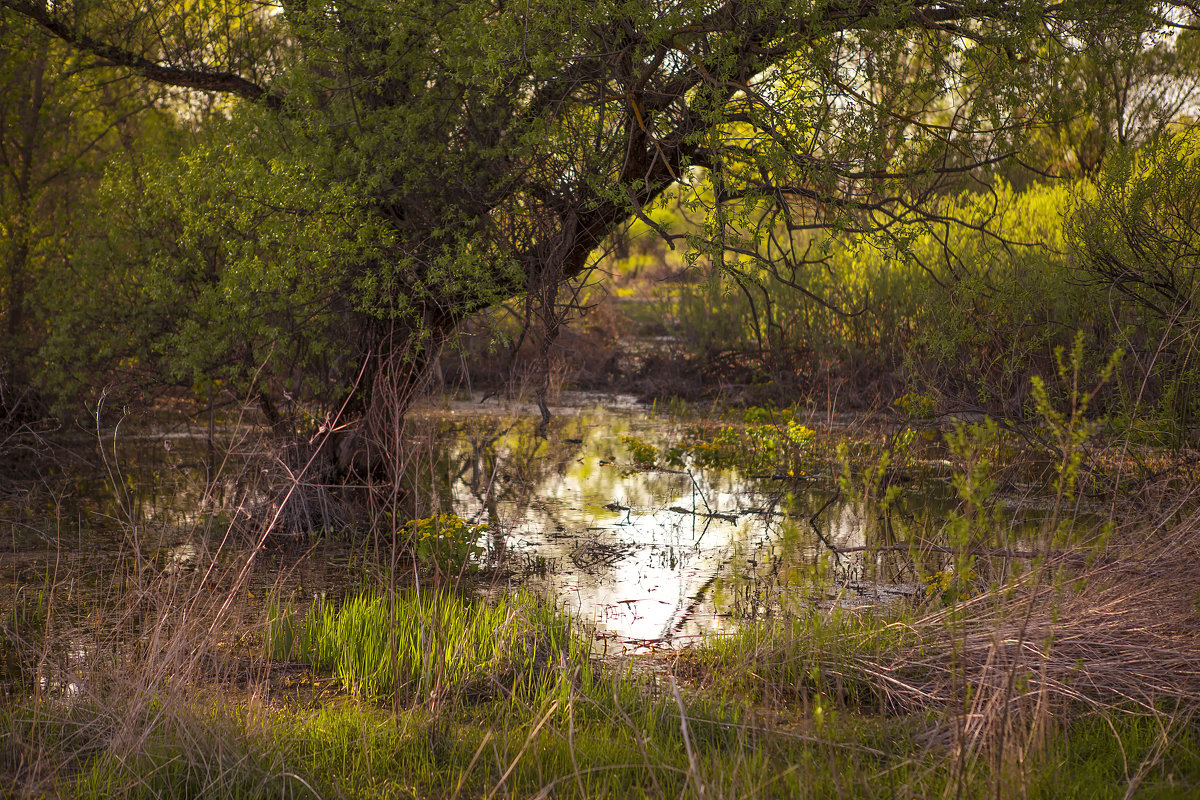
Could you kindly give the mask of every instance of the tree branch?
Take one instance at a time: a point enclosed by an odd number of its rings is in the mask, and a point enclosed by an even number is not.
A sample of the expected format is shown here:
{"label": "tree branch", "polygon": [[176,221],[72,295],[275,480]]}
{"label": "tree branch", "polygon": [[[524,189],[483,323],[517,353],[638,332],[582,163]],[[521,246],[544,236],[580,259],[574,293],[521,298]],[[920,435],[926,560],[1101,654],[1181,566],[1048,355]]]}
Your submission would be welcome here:
{"label": "tree branch", "polygon": [[5,7],[34,21],[46,31],[80,51],[100,59],[105,66],[116,66],[128,68],[150,80],[167,85],[194,90],[233,94],[275,109],[282,106],[283,96],[234,72],[205,69],[186,68],[164,64],[137,53],[95,38],[51,13],[46,3],[35,0],[0,0],[0,7]]}

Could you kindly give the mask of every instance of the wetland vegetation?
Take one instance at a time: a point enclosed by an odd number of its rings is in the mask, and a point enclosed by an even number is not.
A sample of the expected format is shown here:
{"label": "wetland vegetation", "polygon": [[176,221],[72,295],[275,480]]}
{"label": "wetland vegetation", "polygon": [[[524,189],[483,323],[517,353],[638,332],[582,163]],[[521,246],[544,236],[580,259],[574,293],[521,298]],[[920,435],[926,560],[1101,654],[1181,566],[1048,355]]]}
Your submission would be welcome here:
{"label": "wetland vegetation", "polygon": [[[792,410],[730,409],[721,420],[676,403],[669,411],[596,407],[596,396],[581,396],[582,407],[558,406],[546,439],[538,438],[535,406],[441,403],[413,412],[413,448],[425,458],[411,502],[422,516],[291,531],[271,491],[267,456],[231,425],[177,432],[116,430],[115,458],[102,478],[50,493],[46,478],[5,507],[12,516],[6,571],[4,756],[26,793],[71,796],[728,796],[1123,796],[1131,786],[1147,796],[1188,796],[1200,766],[1192,704],[1200,689],[1195,631],[1200,581],[1192,568],[1196,511],[1186,488],[1159,507],[1131,516],[1102,499],[1104,479],[988,423],[960,423],[923,437],[907,422],[800,429]],[[204,463],[211,445],[237,477],[217,492]],[[355,491],[329,491],[330,506],[362,502]],[[766,473],[752,442],[763,443],[780,472]]]}
{"label": "wetland vegetation", "polygon": [[1200,143],[1196,131],[1200,44],[1195,4],[1108,2],[582,2],[234,0],[0,0],[0,794],[26,798],[417,798],[1194,797],[1200,794],[1200,303]]}

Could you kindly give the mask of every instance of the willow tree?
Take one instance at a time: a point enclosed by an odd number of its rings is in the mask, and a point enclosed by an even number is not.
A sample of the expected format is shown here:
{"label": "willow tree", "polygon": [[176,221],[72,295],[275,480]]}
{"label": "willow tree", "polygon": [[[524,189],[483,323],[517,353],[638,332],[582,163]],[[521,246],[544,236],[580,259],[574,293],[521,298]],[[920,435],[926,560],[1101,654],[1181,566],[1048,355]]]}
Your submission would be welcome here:
{"label": "willow tree", "polygon": [[[821,254],[811,231],[884,236],[902,247],[911,225],[953,225],[939,210],[939,200],[963,181],[984,185],[992,168],[1019,150],[1029,128],[1042,122],[1062,59],[1081,49],[1120,46],[1169,18],[1160,8],[1106,0],[1007,2],[996,0],[764,0],[750,3],[703,0],[527,0],[285,0],[277,7],[255,0],[0,0],[98,63],[126,68],[156,82],[229,97],[227,135],[189,162],[193,177],[179,179],[183,201],[215,251],[206,280],[250,314],[262,297],[246,287],[268,286],[274,299],[299,291],[297,302],[344,330],[361,355],[345,378],[355,382],[371,437],[386,449],[395,444],[405,401],[443,339],[469,314],[522,294],[551,310],[564,283],[582,274],[607,239],[635,218],[645,221],[670,243],[731,270],[768,269],[786,281]],[[674,232],[652,222],[650,213],[674,185],[704,184],[703,226]],[[547,314],[545,342],[556,334],[555,318]],[[261,225],[271,245],[251,241]]]}

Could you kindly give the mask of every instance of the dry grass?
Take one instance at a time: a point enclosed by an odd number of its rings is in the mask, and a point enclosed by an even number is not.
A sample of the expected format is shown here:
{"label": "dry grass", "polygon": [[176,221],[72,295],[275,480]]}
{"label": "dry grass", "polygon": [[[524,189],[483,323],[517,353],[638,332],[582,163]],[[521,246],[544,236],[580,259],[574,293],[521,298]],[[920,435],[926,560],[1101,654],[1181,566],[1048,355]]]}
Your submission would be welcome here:
{"label": "dry grass", "polygon": [[929,735],[929,745],[947,749],[965,771],[983,757],[1001,769],[1023,765],[1054,727],[1090,712],[1142,714],[1158,718],[1166,725],[1188,724],[1200,706],[1200,512],[1192,511],[1181,519],[1169,513],[1154,525],[1129,523],[1112,537],[1104,554],[1093,554],[1090,567],[1077,560],[1042,563],[1007,585],[956,604],[927,611],[901,623],[905,646],[841,665],[842,678],[868,682],[885,700],[886,705],[901,712],[940,712],[943,722]]}
{"label": "dry grass", "polygon": [[[821,680],[868,685],[886,710],[928,722],[923,763],[948,773],[946,795],[970,795],[983,776],[995,776],[997,797],[1026,794],[1046,742],[1080,716],[1144,715],[1162,728],[1164,743],[1175,726],[1191,724],[1200,702],[1200,513],[1191,501],[1158,512],[1153,521],[1132,520],[1116,529],[1105,541],[1034,565],[1005,585],[951,605],[927,604],[890,624],[896,634],[879,647],[847,648],[843,640],[858,635],[853,629],[800,645],[821,665]],[[96,763],[123,765],[123,773],[97,779],[134,789],[145,775],[174,770],[190,791],[213,795],[270,796],[296,777],[268,735],[258,736],[258,719],[266,730],[277,711],[259,692],[269,684],[257,633],[264,614],[249,597],[253,567],[273,532],[288,523],[285,500],[255,530],[249,548],[243,538],[231,558],[231,531],[194,537],[199,546],[186,570],[128,559],[105,597],[89,606],[89,621],[74,621],[59,608],[70,608],[71,581],[50,576],[41,638],[24,637],[20,661],[31,666],[21,717],[3,718],[0,775],[9,776],[27,797],[66,787],[62,775],[84,775]],[[684,727],[685,768],[698,796],[704,794],[689,733]],[[754,671],[772,655],[765,649],[739,656],[746,671]],[[129,516],[130,553],[138,550],[139,521]],[[285,476],[299,492],[305,480],[303,468]],[[896,761],[909,766],[918,759],[897,746]],[[200,713],[222,704],[226,715]],[[708,777],[714,787],[724,776],[715,771]],[[715,770],[726,763],[713,751]],[[39,716],[53,724],[29,724]],[[879,631],[866,625],[864,638]]]}
{"label": "dry grass", "polygon": [[[1105,751],[1121,768],[1132,792],[1185,731],[1193,731],[1200,705],[1200,514],[1193,501],[1185,512],[1178,506],[1164,510],[1154,521],[1130,520],[1107,536],[1103,545],[1082,546],[1033,564],[1003,585],[954,603],[931,598],[883,614],[829,609],[789,623],[767,623],[679,658],[677,673],[711,687],[750,693],[787,716],[797,707],[814,716],[832,707],[855,713],[881,711],[887,718],[919,721],[922,758],[946,771],[946,796],[974,795],[983,781],[997,798],[1046,791],[1046,758],[1088,720],[1112,731]],[[1139,726],[1155,731],[1153,752],[1135,757],[1126,753],[1127,732]]]}

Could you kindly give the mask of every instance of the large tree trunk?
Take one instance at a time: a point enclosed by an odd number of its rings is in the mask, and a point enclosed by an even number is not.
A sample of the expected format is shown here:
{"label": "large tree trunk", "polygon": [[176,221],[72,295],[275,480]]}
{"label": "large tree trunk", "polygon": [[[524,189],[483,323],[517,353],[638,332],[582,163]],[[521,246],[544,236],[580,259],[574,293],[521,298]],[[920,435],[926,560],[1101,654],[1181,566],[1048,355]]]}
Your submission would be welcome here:
{"label": "large tree trunk", "polygon": [[412,404],[428,386],[443,344],[453,329],[452,320],[440,316],[422,321],[421,325],[407,325],[392,321],[372,324],[365,345],[365,363],[360,380],[354,390],[358,400],[350,405],[357,410],[359,417],[336,442],[336,457],[343,474],[368,483],[372,488],[391,493],[398,492],[412,455],[412,448],[406,446],[406,415]]}

